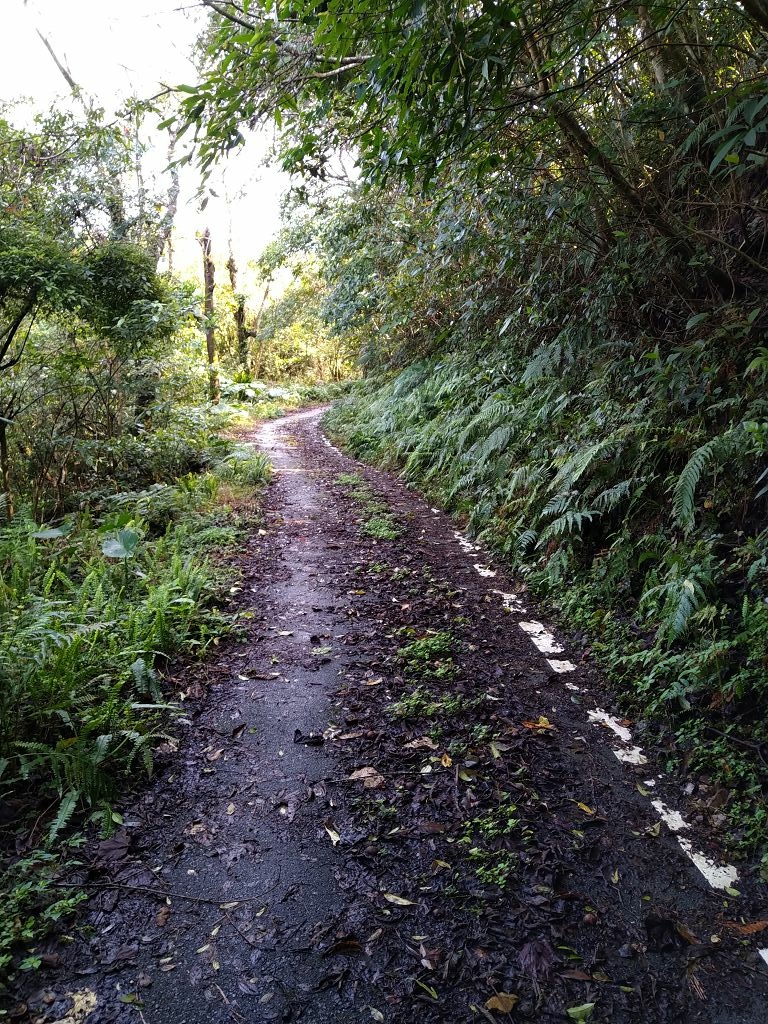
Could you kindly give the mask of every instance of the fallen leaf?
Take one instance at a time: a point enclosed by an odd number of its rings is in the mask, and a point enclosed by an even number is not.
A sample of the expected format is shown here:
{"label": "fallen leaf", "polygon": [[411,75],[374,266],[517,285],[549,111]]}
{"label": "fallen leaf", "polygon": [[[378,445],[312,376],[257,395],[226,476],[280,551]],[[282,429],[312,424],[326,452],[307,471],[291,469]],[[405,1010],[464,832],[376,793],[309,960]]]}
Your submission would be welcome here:
{"label": "fallen leaf", "polygon": [[405,744],[405,749],[424,749],[437,750],[437,743],[427,736],[421,736]]}
{"label": "fallen leaf", "polygon": [[373,1007],[369,1006],[369,1010],[372,1017],[374,1021],[380,1022],[384,1022],[385,1018],[382,1012],[377,1009]]}
{"label": "fallen leaf", "polygon": [[247,723],[243,723],[233,729],[231,735],[232,739],[237,740],[241,738],[247,726]]}
{"label": "fallen leaf", "polygon": [[567,1014],[570,1019],[577,1022],[587,1022],[591,1017],[596,1004],[593,1002],[582,1004],[582,1005],[566,1009]]}
{"label": "fallen leaf", "polygon": [[322,956],[347,955],[354,955],[362,953],[362,946],[360,942],[352,936],[345,936],[335,942],[327,949],[323,952]]}
{"label": "fallen leaf", "polygon": [[691,945],[699,945],[700,941],[696,935],[682,922],[676,921],[674,925],[676,932],[682,939]]}
{"label": "fallen leaf", "polygon": [[593,815],[596,813],[594,809],[590,808],[589,806],[582,802],[577,802],[578,808],[588,815]]}
{"label": "fallen leaf", "polygon": [[129,840],[125,832],[121,831],[118,835],[112,837],[99,843],[96,853],[96,863],[99,865],[113,864],[125,858],[127,855],[129,844]]}
{"label": "fallen leaf", "polygon": [[230,816],[234,814],[236,810],[236,807],[234,803],[230,803],[227,808],[226,814]]}
{"label": "fallen leaf", "polygon": [[326,825],[324,826],[325,830],[329,837],[333,845],[336,846],[340,841],[340,835],[335,829],[330,827]]}
{"label": "fallen leaf", "polygon": [[95,992],[89,989],[85,989],[77,992],[71,993],[73,1004],[67,1015],[67,1020],[78,1024],[86,1018],[97,1007],[97,997]]}
{"label": "fallen leaf", "polygon": [[374,789],[384,785],[385,781],[384,777],[374,768],[370,766],[366,766],[352,772],[348,779],[351,781],[362,781],[365,789]]}
{"label": "fallen leaf", "polygon": [[452,766],[453,762],[451,756],[444,752],[441,756],[440,761],[443,767],[448,768]]}
{"label": "fallen leaf", "polygon": [[511,1012],[519,1001],[519,997],[514,994],[504,992],[500,992],[487,1000],[484,1004],[487,1010],[495,1010],[501,1013],[507,1014]]}
{"label": "fallen leaf", "polygon": [[165,905],[156,913],[156,924],[160,927],[164,927],[167,923],[170,917],[171,911],[171,906]]}
{"label": "fallen leaf", "polygon": [[399,906],[404,906],[415,905],[414,901],[409,900],[400,896],[390,893],[383,893],[384,899]]}
{"label": "fallen leaf", "polygon": [[213,762],[219,759],[223,753],[223,749],[219,749],[206,754],[206,761]]}
{"label": "fallen leaf", "polygon": [[768,920],[761,920],[750,923],[742,924],[735,922],[725,922],[725,927],[730,931],[737,934],[745,936],[756,934],[768,928]]}
{"label": "fallen leaf", "polygon": [[527,720],[522,723],[525,728],[533,730],[543,730],[554,729],[555,727],[546,716],[539,716],[538,720],[536,721]]}

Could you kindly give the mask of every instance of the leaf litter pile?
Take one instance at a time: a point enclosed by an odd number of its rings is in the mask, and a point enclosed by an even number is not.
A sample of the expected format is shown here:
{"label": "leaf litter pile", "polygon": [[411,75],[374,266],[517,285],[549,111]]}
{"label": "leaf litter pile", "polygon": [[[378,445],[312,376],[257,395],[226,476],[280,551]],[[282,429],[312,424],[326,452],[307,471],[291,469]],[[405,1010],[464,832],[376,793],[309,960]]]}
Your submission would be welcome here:
{"label": "leaf litter pile", "polygon": [[[390,476],[360,467],[322,442],[317,416],[304,414],[270,427],[261,440],[276,448],[278,474],[269,496],[266,539],[255,536],[242,553],[245,643],[232,643],[206,671],[208,695],[199,699],[179,753],[168,752],[157,784],[125,806],[122,832],[93,846],[89,864],[69,881],[92,892],[88,917],[48,951],[49,970],[20,989],[13,1013],[18,1020],[164,1021],[449,1022],[481,1021],[704,1022],[763,1022],[768,998],[768,969],[756,951],[768,925],[765,899],[750,881],[727,893],[711,889],[651,810],[644,784],[655,768],[620,765],[578,701],[527,638],[452,537],[452,525]],[[582,687],[603,685],[585,662],[574,677]],[[200,680],[183,678],[176,685],[201,693]]]}

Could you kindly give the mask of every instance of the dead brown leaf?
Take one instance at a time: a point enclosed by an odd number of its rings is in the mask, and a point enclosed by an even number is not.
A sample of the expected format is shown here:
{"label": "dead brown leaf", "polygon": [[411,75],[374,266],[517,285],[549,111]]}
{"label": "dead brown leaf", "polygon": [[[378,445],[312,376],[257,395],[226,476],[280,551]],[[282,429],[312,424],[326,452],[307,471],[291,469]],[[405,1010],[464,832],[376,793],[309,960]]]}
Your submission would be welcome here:
{"label": "dead brown leaf", "polygon": [[424,749],[437,750],[437,743],[427,736],[421,736],[405,744],[405,749]]}
{"label": "dead brown leaf", "polygon": [[489,1010],[494,1010],[501,1013],[507,1014],[511,1012],[519,1001],[519,997],[514,994],[502,992],[493,996],[486,1001],[484,1005]]}
{"label": "dead brown leaf", "polygon": [[536,731],[537,730],[552,730],[556,727],[551,723],[547,717],[542,715],[543,716],[539,716],[538,721],[526,720],[522,723],[525,728]]}
{"label": "dead brown leaf", "polygon": [[727,929],[733,933],[745,936],[756,934],[768,928],[768,920],[760,920],[754,922],[742,924],[737,922],[726,921],[724,924]]}
{"label": "dead brown leaf", "polygon": [[371,766],[365,766],[352,772],[348,779],[351,781],[362,781],[365,789],[374,789],[384,785],[385,779],[376,769]]}

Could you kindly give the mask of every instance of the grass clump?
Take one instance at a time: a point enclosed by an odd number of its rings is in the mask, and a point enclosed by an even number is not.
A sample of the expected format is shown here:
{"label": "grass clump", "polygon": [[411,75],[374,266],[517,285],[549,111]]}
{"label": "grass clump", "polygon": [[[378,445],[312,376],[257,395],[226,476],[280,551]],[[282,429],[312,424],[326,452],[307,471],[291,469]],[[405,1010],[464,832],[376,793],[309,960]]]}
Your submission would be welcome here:
{"label": "grass clump", "polygon": [[395,540],[400,536],[402,531],[396,526],[391,516],[387,515],[373,515],[361,527],[361,533],[366,536],[381,540]]}
{"label": "grass clump", "polygon": [[361,503],[369,518],[360,527],[361,534],[378,540],[395,540],[403,533],[386,506],[377,498],[365,479],[358,473],[341,473],[334,479],[334,483],[349,490],[350,497]]}
{"label": "grass clump", "polygon": [[425,719],[439,717],[451,717],[470,710],[481,704],[484,698],[469,698],[456,694],[436,695],[419,686],[412,692],[389,705],[389,714],[398,719]]}
{"label": "grass clump", "polygon": [[463,824],[458,844],[466,849],[469,859],[474,863],[476,876],[480,882],[500,888],[505,888],[516,869],[518,858],[516,853],[505,848],[506,842],[511,836],[526,845],[532,837],[532,833],[519,816],[517,806],[513,803],[509,794],[502,794],[499,805]]}
{"label": "grass clump", "polygon": [[404,664],[406,675],[427,679],[451,680],[457,677],[459,668],[453,657],[457,644],[453,635],[445,630],[418,639],[398,649],[397,657]]}

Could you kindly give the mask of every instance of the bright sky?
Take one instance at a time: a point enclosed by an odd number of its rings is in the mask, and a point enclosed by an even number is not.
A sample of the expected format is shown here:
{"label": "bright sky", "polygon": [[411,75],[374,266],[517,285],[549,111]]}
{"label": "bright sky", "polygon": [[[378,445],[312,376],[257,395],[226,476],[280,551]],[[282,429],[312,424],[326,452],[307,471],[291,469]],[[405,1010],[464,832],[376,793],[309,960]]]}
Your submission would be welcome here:
{"label": "bright sky", "polygon": [[[201,5],[193,0],[3,0],[3,31],[0,35],[0,97],[5,101],[29,96],[36,110],[49,108],[54,102],[70,103],[67,85],[35,31],[39,28],[80,86],[112,113],[124,96],[150,97],[163,86],[195,81],[194,69],[189,57],[202,18]],[[212,185],[222,196],[226,190],[232,199],[233,242],[236,260],[243,269],[248,260],[257,257],[279,226],[279,199],[288,184],[287,176],[260,164],[270,140],[266,134],[249,141],[242,153],[229,160],[223,171],[226,189],[220,183]],[[229,219],[224,201],[212,199],[202,213],[194,196],[196,183],[193,172],[185,172],[177,222],[176,257],[177,269],[196,268],[200,253],[194,234],[209,225],[218,261],[225,262]]]}

